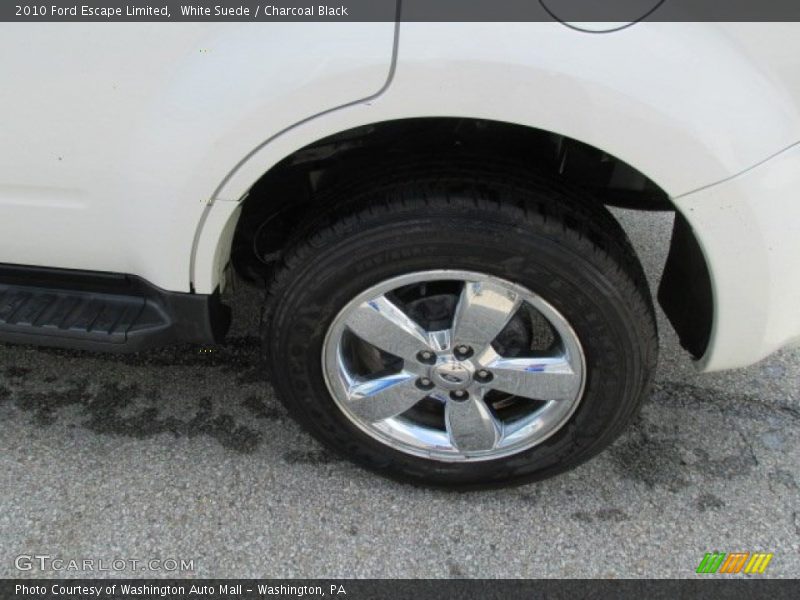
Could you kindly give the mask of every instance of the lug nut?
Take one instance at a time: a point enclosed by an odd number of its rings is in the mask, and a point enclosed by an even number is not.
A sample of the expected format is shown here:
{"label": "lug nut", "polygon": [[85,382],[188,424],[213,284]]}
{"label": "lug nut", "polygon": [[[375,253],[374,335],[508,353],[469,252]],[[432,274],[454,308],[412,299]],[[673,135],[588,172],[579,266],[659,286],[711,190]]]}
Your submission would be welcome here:
{"label": "lug nut", "polygon": [[418,388],[424,391],[429,391],[435,387],[433,383],[430,379],[426,378],[421,378],[417,380],[416,385]]}
{"label": "lug nut", "polygon": [[450,393],[451,399],[455,401],[463,401],[467,400],[469,396],[467,392],[463,390],[457,390]]}
{"label": "lug nut", "polygon": [[457,358],[461,359],[465,359],[470,357],[473,353],[473,349],[467,345],[464,344],[456,346],[455,350],[455,354]]}
{"label": "lug nut", "polygon": [[494,378],[491,372],[485,369],[480,369],[482,370],[477,371],[474,376],[475,380],[481,383],[485,383],[489,382]]}
{"label": "lug nut", "polygon": [[417,354],[417,360],[424,364],[432,364],[436,362],[436,357],[434,353],[429,351],[422,351]]}

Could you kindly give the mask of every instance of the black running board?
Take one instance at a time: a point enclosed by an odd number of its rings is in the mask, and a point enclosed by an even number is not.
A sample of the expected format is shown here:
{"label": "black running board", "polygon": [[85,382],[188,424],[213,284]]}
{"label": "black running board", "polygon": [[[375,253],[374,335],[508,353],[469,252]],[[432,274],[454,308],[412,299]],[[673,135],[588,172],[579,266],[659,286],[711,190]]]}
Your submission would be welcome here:
{"label": "black running board", "polygon": [[134,352],[154,347],[183,342],[213,344],[222,342],[230,322],[230,309],[220,301],[219,294],[203,295],[165,291],[135,276],[5,265],[0,265],[0,342],[20,343],[111,352]]}

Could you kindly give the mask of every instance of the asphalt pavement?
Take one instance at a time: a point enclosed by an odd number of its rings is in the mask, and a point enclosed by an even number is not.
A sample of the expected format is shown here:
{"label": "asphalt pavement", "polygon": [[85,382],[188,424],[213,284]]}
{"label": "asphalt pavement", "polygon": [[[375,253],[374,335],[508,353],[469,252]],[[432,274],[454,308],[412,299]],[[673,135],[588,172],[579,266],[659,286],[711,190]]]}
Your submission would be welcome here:
{"label": "asphalt pavement", "polygon": [[[0,577],[84,576],[307,577],[692,577],[706,551],[775,553],[764,577],[799,577],[800,565],[800,350],[785,350],[750,368],[717,374],[697,374],[660,311],[661,356],[657,384],[638,421],[605,453],[572,472],[544,482],[506,490],[460,493],[423,489],[386,480],[330,455],[299,428],[275,399],[262,366],[256,334],[259,293],[242,287],[232,296],[239,312],[228,345],[213,349],[179,346],[132,356],[109,356],[0,344]],[[619,212],[655,286],[666,252],[671,216]],[[131,566],[131,560],[165,562],[155,571]],[[93,571],[69,570],[72,561],[92,560]],[[114,570],[114,560],[127,563],[123,570]]]}

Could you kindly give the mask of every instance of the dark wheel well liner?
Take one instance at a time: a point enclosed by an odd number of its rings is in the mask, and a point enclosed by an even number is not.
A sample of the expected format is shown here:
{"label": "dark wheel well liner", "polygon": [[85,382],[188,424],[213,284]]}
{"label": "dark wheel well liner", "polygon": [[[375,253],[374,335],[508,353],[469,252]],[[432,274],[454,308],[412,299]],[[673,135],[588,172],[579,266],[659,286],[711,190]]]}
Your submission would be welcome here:
{"label": "dark wheel well liner", "polygon": [[680,213],[676,212],[670,249],[658,293],[658,301],[679,337],[682,346],[698,359],[705,353],[711,336],[713,320],[713,294],[710,275],[706,261],[699,243],[689,223]]}

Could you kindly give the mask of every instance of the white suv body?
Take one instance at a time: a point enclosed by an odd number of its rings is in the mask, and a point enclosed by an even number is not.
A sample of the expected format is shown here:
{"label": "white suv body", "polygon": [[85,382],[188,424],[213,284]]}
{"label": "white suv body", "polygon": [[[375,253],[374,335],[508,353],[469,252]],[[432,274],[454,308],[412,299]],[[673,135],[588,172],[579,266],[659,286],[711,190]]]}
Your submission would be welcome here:
{"label": "white suv body", "polygon": [[376,124],[422,118],[454,118],[510,124],[573,139],[627,164],[658,187],[687,222],[705,261],[712,298],[710,332],[698,359],[699,368],[710,371],[747,365],[800,338],[800,68],[800,25],[793,23],[643,23],[604,35],[576,31],[557,23],[385,23],[45,23],[3,24],[0,28],[0,111],[0,264],[133,275],[165,291],[208,296],[225,287],[232,243],[246,199],[256,183],[288,157],[331,136]]}

